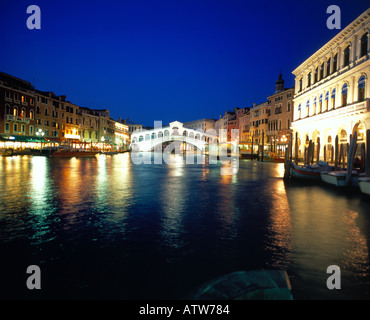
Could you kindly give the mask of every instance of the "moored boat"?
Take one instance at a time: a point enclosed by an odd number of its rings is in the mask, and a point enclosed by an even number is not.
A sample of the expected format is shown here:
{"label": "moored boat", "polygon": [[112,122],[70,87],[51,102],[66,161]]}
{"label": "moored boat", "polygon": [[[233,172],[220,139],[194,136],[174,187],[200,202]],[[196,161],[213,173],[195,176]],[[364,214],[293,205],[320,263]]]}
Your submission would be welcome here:
{"label": "moored boat", "polygon": [[324,161],[320,161],[316,164],[308,165],[297,165],[291,162],[290,165],[290,174],[291,178],[295,178],[320,181],[321,179],[320,174],[323,172],[333,171],[333,167],[329,165],[329,163]]}
{"label": "moored boat", "polygon": [[95,157],[98,153],[99,152],[91,151],[73,151],[60,150],[53,152],[51,155],[51,157],[67,158],[78,157]]}
{"label": "moored boat", "polygon": [[370,195],[370,177],[360,177],[358,180],[358,182],[361,192],[365,194]]}
{"label": "moored boat", "polygon": [[[341,171],[323,172],[320,174],[321,180],[326,183],[329,184],[339,187],[345,187],[346,185],[346,181],[347,171],[343,170],[339,170]],[[357,170],[353,170],[349,182],[348,186],[357,187],[359,187],[359,181],[358,181],[362,176]]]}
{"label": "moored boat", "polygon": [[0,149],[0,156],[12,156],[13,154],[13,150],[11,149]]}

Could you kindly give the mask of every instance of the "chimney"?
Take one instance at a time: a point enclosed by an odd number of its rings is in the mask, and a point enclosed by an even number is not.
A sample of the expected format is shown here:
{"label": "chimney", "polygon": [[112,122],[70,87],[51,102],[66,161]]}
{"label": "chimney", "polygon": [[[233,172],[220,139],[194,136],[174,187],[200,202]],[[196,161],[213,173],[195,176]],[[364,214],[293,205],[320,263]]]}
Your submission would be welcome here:
{"label": "chimney", "polygon": [[121,117],[119,117],[118,120],[119,123],[121,123]]}

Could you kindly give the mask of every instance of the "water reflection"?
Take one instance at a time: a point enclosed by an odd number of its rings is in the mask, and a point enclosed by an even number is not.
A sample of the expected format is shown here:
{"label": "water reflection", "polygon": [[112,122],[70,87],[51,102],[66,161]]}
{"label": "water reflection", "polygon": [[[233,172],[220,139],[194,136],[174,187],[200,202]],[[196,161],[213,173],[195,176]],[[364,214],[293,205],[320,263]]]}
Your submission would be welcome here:
{"label": "water reflection", "polygon": [[[109,183],[102,188],[106,188],[105,193],[108,194],[106,201],[108,201],[109,207],[109,213],[105,218],[107,222],[109,222],[114,230],[122,235],[126,233],[126,220],[129,213],[129,208],[134,204],[134,196],[133,192],[134,184],[133,178],[132,165],[129,154],[125,154],[116,156],[110,159],[111,162],[104,161],[104,166],[111,166],[111,171],[107,176],[99,178]],[[102,168],[101,173],[107,175],[107,170]],[[103,165],[102,161],[101,165]]]}
{"label": "water reflection", "polygon": [[343,261],[345,265],[345,268],[357,270],[357,273],[353,276],[356,278],[361,278],[365,277],[369,274],[370,268],[368,263],[369,261],[369,250],[367,240],[364,234],[362,234],[358,225],[358,221],[359,213],[350,209],[344,217],[344,223],[348,226],[347,233],[344,235],[347,243],[348,243],[344,250],[344,256]]}
{"label": "water reflection", "polygon": [[[80,289],[77,284],[84,283],[87,292],[96,281],[97,275],[103,279],[101,289],[111,298],[121,297],[123,286],[127,292],[127,298],[135,298],[148,292],[148,297],[165,296],[171,291],[176,299],[185,290],[192,289],[210,276],[220,275],[237,270],[272,268],[286,269],[291,278],[295,298],[330,298],[334,294],[326,289],[326,268],[334,263],[343,269],[343,289],[335,295],[348,298],[355,296],[369,297],[369,248],[370,204],[361,200],[358,195],[347,195],[319,185],[286,183],[281,179],[284,173],[283,164],[242,161],[236,175],[220,175],[220,165],[198,164],[186,165],[182,158],[174,156],[171,164],[133,165],[129,154],[88,159],[58,159],[39,157],[14,157],[0,158],[0,242],[6,245],[7,252],[1,251],[3,260],[11,261],[15,252],[23,252],[34,257],[37,251],[41,260],[49,261],[57,256],[59,261],[54,266],[57,275],[70,263],[81,270],[88,270],[87,275],[82,271],[69,281],[76,287],[66,287],[63,297],[68,298],[69,293]],[[137,279],[142,277],[151,265],[150,277],[142,279],[143,288],[137,286]],[[108,277],[112,281],[105,283]]]}
{"label": "water reflection", "polygon": [[[315,286],[322,289],[324,294],[326,277],[326,268],[331,265],[336,265],[343,269],[343,282],[350,283],[360,276],[365,285],[370,289],[369,281],[361,276],[369,275],[369,261],[367,237],[360,230],[358,223],[358,211],[353,209],[359,205],[347,199],[345,194],[340,194],[331,189],[313,185],[289,185],[286,190],[291,210],[292,224],[294,232],[294,264],[291,268],[296,273],[301,275],[295,278],[298,295],[305,294],[301,290],[305,287],[309,290]],[[345,298],[350,298],[357,293],[348,289],[339,293]],[[301,274],[304,269],[306,274]]]}
{"label": "water reflection", "polygon": [[[182,155],[171,155],[171,161],[168,165],[168,175],[161,187],[160,198],[160,204],[163,215],[161,219],[162,223],[161,235],[165,245],[175,249],[181,248],[184,244],[182,237],[183,231],[182,219],[186,213],[186,206],[187,202],[193,200],[188,198],[188,185],[182,180],[184,161]],[[173,258],[169,257],[167,258],[170,260]]]}
{"label": "water reflection", "polygon": [[[266,249],[270,250],[272,255],[271,264],[272,267],[286,270],[292,258],[293,245],[292,236],[292,228],[290,208],[283,180],[277,179],[272,179],[270,182],[270,186],[267,191],[266,197],[271,201],[271,206],[269,218],[269,223],[267,227],[268,233],[267,232],[268,240],[266,243]],[[275,171],[279,171],[279,166],[277,166]],[[276,176],[280,177],[280,171]]]}
{"label": "water reflection", "polygon": [[30,188],[28,195],[30,202],[29,214],[32,221],[32,223],[28,225],[33,228],[33,233],[30,237],[34,244],[40,244],[55,239],[55,235],[53,232],[53,224],[59,219],[54,215],[57,210],[54,200],[54,183],[50,176],[48,159],[44,157],[32,157],[30,161],[32,165],[31,167]]}

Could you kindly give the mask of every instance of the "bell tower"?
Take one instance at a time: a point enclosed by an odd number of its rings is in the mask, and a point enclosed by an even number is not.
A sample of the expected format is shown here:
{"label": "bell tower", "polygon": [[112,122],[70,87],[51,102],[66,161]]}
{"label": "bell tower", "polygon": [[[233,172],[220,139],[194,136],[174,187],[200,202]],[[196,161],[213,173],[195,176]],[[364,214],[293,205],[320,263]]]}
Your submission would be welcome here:
{"label": "bell tower", "polygon": [[276,93],[280,92],[284,90],[284,81],[282,77],[281,71],[280,69],[280,73],[277,82],[276,80],[275,89],[275,93]]}

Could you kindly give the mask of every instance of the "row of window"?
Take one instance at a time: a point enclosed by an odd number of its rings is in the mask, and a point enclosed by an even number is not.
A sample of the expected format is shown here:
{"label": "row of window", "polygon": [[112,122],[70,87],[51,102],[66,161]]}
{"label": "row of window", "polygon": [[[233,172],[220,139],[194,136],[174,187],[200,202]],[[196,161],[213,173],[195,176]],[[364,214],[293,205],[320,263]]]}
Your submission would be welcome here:
{"label": "row of window", "polygon": [[[18,96],[20,95],[16,92],[13,92],[13,95],[12,92],[6,90],[5,93],[5,98],[10,99],[14,99],[15,101],[19,101],[23,103],[26,103],[26,96],[22,95]],[[34,105],[34,98],[29,98],[29,101],[30,105]]]}
{"label": "row of window", "polygon": [[[22,124],[13,123],[13,134],[20,134],[25,135],[26,133],[26,126]],[[10,133],[10,123],[6,122],[5,125],[5,133]],[[28,133],[26,134],[30,135],[34,135],[34,128],[33,126],[29,126]],[[52,130],[51,132],[51,136],[53,137],[57,137],[59,136],[59,132],[55,130]],[[48,129],[43,130],[43,131],[46,137],[50,136],[50,133]]]}
{"label": "row of window", "polygon": [[255,127],[257,127],[262,124],[266,124],[268,123],[268,119],[266,118],[267,119],[262,119],[255,121],[252,122],[252,125]]}
{"label": "row of window", "polygon": [[[336,53],[333,58],[332,71],[331,68],[331,58],[330,58],[315,69],[313,80],[311,72],[309,72],[307,76],[307,88],[319,81],[336,72],[338,64],[338,53]],[[360,53],[359,58],[361,58],[367,54],[368,42],[368,33],[366,33],[361,37],[360,44]],[[350,60],[351,46],[349,45],[343,50],[343,68],[349,65]],[[303,77],[299,81],[299,92],[303,91]],[[326,73],[324,71],[326,67]]]}
{"label": "row of window", "polygon": [[[23,118],[27,118],[27,113],[25,108],[21,108],[19,112],[18,107],[14,106],[11,112],[11,107],[7,104],[5,107],[5,114],[11,114],[14,116],[19,116]],[[57,118],[59,118],[59,114],[58,111],[53,110],[52,113],[52,117]],[[29,110],[29,119],[34,120],[34,112],[33,110]],[[72,118],[66,117],[66,123],[70,123],[72,124],[74,123],[74,119]],[[42,114],[40,113],[40,109],[38,106],[36,109],[36,114]],[[48,109],[45,109],[45,116],[48,116]],[[75,125],[79,125],[77,117],[75,120]],[[64,113],[62,113],[62,117],[64,120]],[[90,118],[90,125],[92,124]],[[85,121],[84,120],[83,118],[83,124]],[[40,121],[40,119],[37,120]],[[49,122],[46,120],[45,120],[45,121]]]}
{"label": "row of window", "polygon": [[[280,96],[275,98],[275,102],[277,102],[283,100],[283,95]],[[288,99],[291,98],[292,95],[290,91],[286,96]],[[268,104],[271,104],[271,99],[268,99]]]}
{"label": "row of window", "polygon": [[[325,95],[325,102],[323,94],[321,94],[317,102],[317,97],[314,98],[313,105],[313,114],[320,113],[329,110],[329,100],[331,100],[331,109],[335,108],[336,96],[336,89],[334,88],[331,93],[331,96],[328,90]],[[358,102],[364,101],[365,97],[365,77],[363,74],[359,79],[357,84],[358,94]],[[341,106],[346,106],[348,102],[348,84],[346,83],[342,86],[341,95]],[[306,105],[306,115],[309,116],[310,112],[309,113],[310,107],[310,100],[307,100]],[[301,118],[301,103],[298,106],[298,118]]]}
{"label": "row of window", "polygon": [[[53,123],[52,126],[56,129],[52,130],[46,129],[42,129],[45,137],[59,137],[59,131],[56,130],[59,129],[59,125],[57,123]],[[12,130],[12,134],[21,134],[25,135],[26,133],[26,126],[27,125],[14,123],[12,126],[13,132]],[[90,140],[92,136],[92,131],[82,131],[82,136],[86,138],[86,134],[87,135]],[[11,124],[7,122],[5,124],[5,133],[10,133]],[[34,126],[29,126],[28,133],[26,134],[33,135],[34,135]],[[65,130],[65,126],[63,124],[62,126],[62,130]],[[72,132],[71,130],[67,130],[66,133]],[[97,133],[95,131],[95,137],[97,137]],[[64,132],[62,132],[62,136],[64,136]],[[39,125],[42,123],[36,123]],[[43,125],[47,125],[49,124],[45,124]]]}
{"label": "row of window", "polygon": [[[282,130],[282,120],[281,119],[277,120],[269,121],[268,125],[268,129],[269,131],[276,130]],[[291,120],[289,119],[287,119],[287,129],[290,129]]]}
{"label": "row of window", "polygon": [[[11,114],[14,116],[22,116],[20,117],[25,118],[27,117],[27,113],[25,108],[22,107],[19,111],[18,107],[14,106],[11,113],[11,107],[7,104],[6,106],[5,104],[5,114]],[[30,119],[34,119],[34,112],[35,111],[31,110],[29,112],[29,117]]]}

